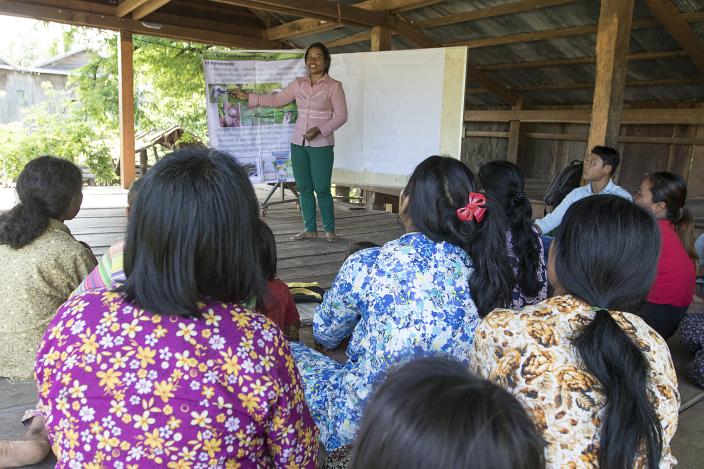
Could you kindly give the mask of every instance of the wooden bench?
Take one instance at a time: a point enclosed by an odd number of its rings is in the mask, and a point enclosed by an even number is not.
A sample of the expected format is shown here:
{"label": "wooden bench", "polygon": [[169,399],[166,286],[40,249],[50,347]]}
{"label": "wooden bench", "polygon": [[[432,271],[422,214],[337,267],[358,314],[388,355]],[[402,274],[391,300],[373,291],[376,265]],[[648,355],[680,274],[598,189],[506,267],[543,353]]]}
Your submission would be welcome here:
{"label": "wooden bench", "polygon": [[364,207],[369,210],[382,210],[394,213],[398,213],[400,200],[400,195],[403,189],[398,187],[380,186],[375,186],[356,184],[352,186],[335,185],[336,197],[349,200],[350,189],[355,188],[361,190]]}

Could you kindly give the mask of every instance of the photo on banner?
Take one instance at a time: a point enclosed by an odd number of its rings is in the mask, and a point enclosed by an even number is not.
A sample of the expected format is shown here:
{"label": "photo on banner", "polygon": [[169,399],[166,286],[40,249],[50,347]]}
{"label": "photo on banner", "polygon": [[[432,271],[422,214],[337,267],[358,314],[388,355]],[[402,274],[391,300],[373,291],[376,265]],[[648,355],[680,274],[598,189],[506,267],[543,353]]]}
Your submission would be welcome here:
{"label": "photo on banner", "polygon": [[233,92],[238,89],[250,93],[264,94],[280,92],[296,78],[306,74],[303,51],[239,51],[235,52],[209,52],[203,56],[207,98],[207,117],[210,146],[234,156],[243,167],[253,183],[267,183],[281,181],[292,182],[293,178],[290,151],[290,139],[298,114],[295,101],[281,108],[258,107],[249,109],[247,101],[236,99]]}

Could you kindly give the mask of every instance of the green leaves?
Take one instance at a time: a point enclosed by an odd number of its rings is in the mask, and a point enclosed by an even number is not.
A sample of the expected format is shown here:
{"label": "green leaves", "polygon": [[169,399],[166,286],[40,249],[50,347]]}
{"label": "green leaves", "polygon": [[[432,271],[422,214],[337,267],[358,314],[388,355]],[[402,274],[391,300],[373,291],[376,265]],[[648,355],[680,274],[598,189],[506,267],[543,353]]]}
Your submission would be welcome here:
{"label": "green leaves", "polygon": [[[0,178],[15,179],[28,160],[46,153],[67,158],[89,169],[100,184],[109,184],[118,180],[114,170],[119,153],[119,107],[118,90],[117,35],[111,35],[95,46],[102,51],[69,80],[68,93],[56,93],[46,102],[35,106],[28,111],[21,124],[0,126],[0,138],[5,143],[0,155]],[[216,49],[212,46],[145,36],[134,36],[135,126],[137,132],[166,129],[177,124],[186,131],[181,139],[190,141],[205,140],[207,135],[205,84],[202,63],[202,53]]]}

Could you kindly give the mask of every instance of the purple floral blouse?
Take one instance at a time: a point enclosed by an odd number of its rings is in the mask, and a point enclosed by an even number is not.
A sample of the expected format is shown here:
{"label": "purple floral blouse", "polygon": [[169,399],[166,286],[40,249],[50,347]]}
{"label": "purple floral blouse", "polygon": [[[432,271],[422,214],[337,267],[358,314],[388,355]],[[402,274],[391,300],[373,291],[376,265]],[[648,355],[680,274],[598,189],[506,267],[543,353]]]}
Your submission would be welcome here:
{"label": "purple floral blouse", "polygon": [[125,301],[120,294],[105,288],[74,296],[61,306],[46,332],[39,349],[35,368],[41,408],[45,416],[50,442],[58,460],[58,467],[112,467],[116,468],[149,467],[187,468],[314,467],[318,448],[317,431],[308,410],[298,374],[288,344],[278,327],[264,316],[239,305],[210,302],[201,305],[202,319],[155,315]]}

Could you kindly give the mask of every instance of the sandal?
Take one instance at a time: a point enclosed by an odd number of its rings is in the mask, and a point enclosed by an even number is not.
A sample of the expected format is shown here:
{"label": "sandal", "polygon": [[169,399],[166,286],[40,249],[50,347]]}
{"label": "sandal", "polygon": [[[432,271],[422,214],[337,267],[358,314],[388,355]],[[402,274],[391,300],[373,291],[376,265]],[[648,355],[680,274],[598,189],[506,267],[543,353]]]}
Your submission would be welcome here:
{"label": "sandal", "polygon": [[290,238],[292,240],[303,240],[316,239],[317,237],[317,232],[303,231],[295,235]]}
{"label": "sandal", "polygon": [[340,240],[340,236],[339,238],[334,231],[330,232],[325,232],[325,235],[328,242],[336,242]]}

